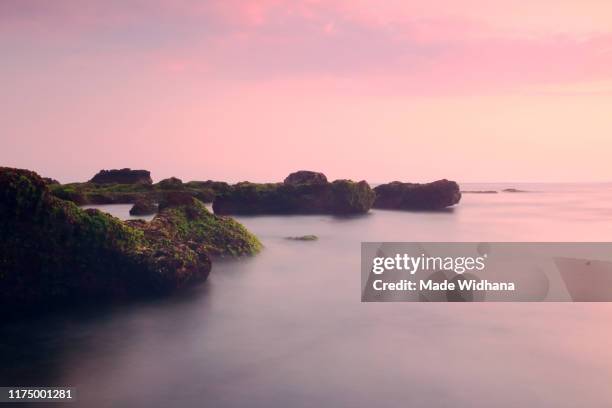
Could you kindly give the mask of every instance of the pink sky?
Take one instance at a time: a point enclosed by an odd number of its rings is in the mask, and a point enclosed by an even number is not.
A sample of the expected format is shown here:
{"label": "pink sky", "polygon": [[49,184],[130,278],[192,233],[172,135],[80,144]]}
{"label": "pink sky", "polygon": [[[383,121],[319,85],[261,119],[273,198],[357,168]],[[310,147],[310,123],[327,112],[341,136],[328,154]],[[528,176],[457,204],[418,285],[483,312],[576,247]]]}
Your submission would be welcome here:
{"label": "pink sky", "polygon": [[65,182],[87,179],[101,168],[133,167],[152,170],[155,180],[173,175],[185,179],[274,181],[297,169],[320,170],[332,178],[366,179],[377,183],[391,180],[424,181],[446,177],[460,181],[610,181],[612,133],[612,3],[608,0],[534,0],[319,1],[71,0],[5,0],[0,3],[0,164],[32,169]]}

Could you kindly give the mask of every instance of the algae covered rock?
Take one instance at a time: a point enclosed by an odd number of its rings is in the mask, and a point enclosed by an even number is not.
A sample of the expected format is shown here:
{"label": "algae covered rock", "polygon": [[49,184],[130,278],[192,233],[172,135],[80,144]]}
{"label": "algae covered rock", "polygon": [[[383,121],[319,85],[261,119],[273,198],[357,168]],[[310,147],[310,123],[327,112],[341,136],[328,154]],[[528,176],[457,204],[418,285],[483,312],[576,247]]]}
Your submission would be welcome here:
{"label": "algae covered rock", "polygon": [[403,183],[397,181],[375,187],[376,199],[374,203],[375,208],[391,209],[438,210],[457,204],[461,198],[461,194],[459,186],[456,182],[444,179],[429,183],[422,184],[412,183]]}
{"label": "algae covered rock", "polygon": [[200,201],[185,193],[173,193],[160,203],[158,215],[144,228],[146,234],[161,236],[168,239],[185,241],[196,244],[204,251],[212,255],[221,256],[234,256],[253,255],[260,251],[262,246],[259,240],[238,222],[231,218],[212,214]]}
{"label": "algae covered rock", "polygon": [[163,189],[164,190],[172,190],[181,189],[183,186],[183,182],[179,178],[173,177],[172,177],[165,179],[161,180],[158,184],[159,188]]}
{"label": "algae covered rock", "polygon": [[140,200],[161,201],[165,195],[171,192],[186,192],[203,202],[212,202],[215,196],[215,188],[222,188],[227,183],[215,182],[194,182],[184,183],[178,178],[172,177],[155,184],[137,183],[133,184],[107,183],[102,184],[90,182],[59,185],[49,185],[51,192],[57,197],[74,202],[79,205],[90,204],[133,204]]}
{"label": "algae covered rock", "polygon": [[322,173],[310,171],[305,171],[303,170],[292,173],[284,179],[284,183],[293,185],[306,184],[324,184],[328,183],[326,176]]}
{"label": "algae covered rock", "polygon": [[154,201],[149,199],[144,198],[136,201],[130,210],[129,214],[134,216],[143,215],[149,215],[157,213],[157,206]]}
{"label": "algae covered rock", "polygon": [[152,184],[152,180],[149,171],[145,170],[133,170],[129,168],[125,168],[121,169],[102,170],[95,175],[90,181],[91,183],[102,184]]}
{"label": "algae covered rock", "polygon": [[151,224],[141,221],[128,223],[96,210],[82,210],[73,203],[58,198],[51,194],[45,182],[35,173],[26,170],[0,168],[0,230],[2,234],[0,249],[0,304],[6,306],[3,313],[16,313],[22,308],[50,307],[58,304],[129,298],[134,296],[164,293],[206,280],[211,268],[210,254],[243,254],[256,252],[260,246],[259,241],[234,220],[214,216],[198,201],[190,197],[179,205],[168,206]]}
{"label": "algae covered rock", "polygon": [[213,210],[218,214],[355,214],[366,213],[371,207],[375,198],[374,193],[365,181],[357,182],[346,180],[337,180],[331,183],[312,182],[312,178],[306,177],[304,183],[294,184],[296,178],[290,183],[274,183],[260,184],[245,182],[239,183],[231,187],[227,192],[217,195],[213,203]]}

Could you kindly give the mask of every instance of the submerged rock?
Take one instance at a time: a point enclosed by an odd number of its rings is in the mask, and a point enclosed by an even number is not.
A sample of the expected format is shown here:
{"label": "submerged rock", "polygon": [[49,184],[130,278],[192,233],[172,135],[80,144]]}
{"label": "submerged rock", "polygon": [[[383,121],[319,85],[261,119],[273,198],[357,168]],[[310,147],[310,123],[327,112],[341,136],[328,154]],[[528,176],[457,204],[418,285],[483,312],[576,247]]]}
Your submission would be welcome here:
{"label": "submerged rock", "polygon": [[4,313],[16,314],[20,309],[42,307],[46,309],[58,304],[129,298],[134,296],[164,293],[206,280],[211,268],[210,254],[236,254],[255,253],[260,247],[259,241],[234,220],[214,216],[197,200],[186,201],[177,206],[168,206],[150,224],[143,221],[125,222],[97,210],[82,210],[73,203],[53,197],[44,181],[34,172],[0,167],[0,230],[3,236],[0,248],[0,304]]}
{"label": "submerged rock", "polygon": [[90,181],[91,183],[102,184],[152,184],[152,180],[149,171],[145,170],[134,170],[127,168],[122,169],[100,170]]}
{"label": "submerged rock", "polygon": [[326,176],[322,173],[310,171],[305,171],[303,170],[292,173],[284,179],[284,184],[296,185],[303,184],[324,184],[328,183]]}
{"label": "submerged rock", "polygon": [[442,209],[457,204],[461,198],[461,194],[459,186],[456,182],[444,179],[429,183],[424,184],[393,182],[377,186],[374,190],[376,194],[375,208],[392,209],[436,210]]}
{"label": "submerged rock", "polygon": [[149,215],[157,213],[157,206],[154,201],[147,199],[140,199],[135,202],[131,209],[130,208],[129,214],[134,216],[141,215]]}
{"label": "submerged rock", "polygon": [[501,190],[506,193],[525,193],[529,192],[529,191],[517,189],[515,188],[508,188]]}
{"label": "submerged rock", "polygon": [[318,240],[318,237],[315,235],[302,235],[304,236],[287,237],[285,238],[289,240],[304,241],[314,241]]}
{"label": "submerged rock", "polygon": [[371,207],[374,200],[374,193],[370,187],[365,181],[357,182],[346,180],[337,180],[331,183],[327,182],[320,182],[321,178],[317,176],[304,178],[305,183],[295,184],[296,178],[292,178],[292,182],[260,184],[245,182],[239,183],[231,187],[227,192],[219,194],[213,202],[213,211],[218,214],[353,214],[366,213]]}
{"label": "submerged rock", "polygon": [[494,190],[464,190],[466,191],[461,191],[462,194],[498,194],[498,191]]}

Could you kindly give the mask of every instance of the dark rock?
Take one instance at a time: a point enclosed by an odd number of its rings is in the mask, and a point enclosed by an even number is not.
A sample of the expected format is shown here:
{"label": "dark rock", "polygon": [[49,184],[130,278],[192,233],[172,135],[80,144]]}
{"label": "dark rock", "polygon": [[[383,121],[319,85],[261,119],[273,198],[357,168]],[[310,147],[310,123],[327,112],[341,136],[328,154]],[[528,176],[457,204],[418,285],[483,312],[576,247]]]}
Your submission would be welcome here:
{"label": "dark rock", "polygon": [[158,183],[159,187],[164,190],[173,190],[180,189],[183,187],[183,183],[180,179],[173,177],[171,177],[166,179],[162,180]]}
{"label": "dark rock", "polygon": [[179,179],[174,178],[170,178],[154,185],[138,183],[139,184],[99,184],[87,182],[85,183],[74,183],[62,185],[53,185],[49,186],[52,194],[60,198],[74,202],[79,205],[90,204],[117,204],[134,203],[140,200],[161,201],[165,195],[171,192],[186,192],[204,202],[212,202],[215,196],[215,192],[210,187],[188,183],[183,184]]}
{"label": "dark rock", "polygon": [[91,183],[102,184],[152,184],[152,180],[149,171],[145,170],[132,170],[128,168],[122,169],[102,170],[95,175],[90,181]]}
{"label": "dark rock", "polygon": [[461,191],[462,194],[498,194],[498,191],[492,190],[469,190],[465,191]]}
{"label": "dark rock", "polygon": [[318,240],[318,237],[315,235],[303,235],[305,236],[286,237],[286,239],[290,240],[303,241],[314,241]]}
{"label": "dark rock", "polygon": [[134,216],[143,215],[149,215],[157,213],[157,205],[152,200],[144,199],[138,199],[134,204],[130,210],[129,213]]}
{"label": "dark rock", "polygon": [[326,176],[322,173],[302,170],[292,173],[284,179],[284,183],[292,185],[307,184],[327,184],[328,182]]}
{"label": "dark rock", "polygon": [[353,214],[366,213],[371,207],[374,200],[374,193],[365,181],[355,182],[348,180],[337,180],[332,183],[305,183],[299,184],[279,183],[259,184],[244,182],[234,185],[228,192],[219,194],[213,202],[214,212],[220,214]]}
{"label": "dark rock", "polygon": [[506,193],[526,193],[529,191],[523,190],[522,190],[514,188],[509,188],[501,190]]}
{"label": "dark rock", "polygon": [[48,185],[58,185],[60,184],[59,181],[56,180],[51,178],[46,177],[42,177],[43,181]]}
{"label": "dark rock", "polygon": [[186,188],[205,191],[206,190],[210,191],[214,194],[217,194],[229,191],[231,187],[228,183],[224,182],[208,180],[206,181],[191,181],[184,184]]}
{"label": "dark rock", "polygon": [[168,207],[150,223],[142,222],[124,222],[100,211],[79,209],[74,203],[62,200],[49,193],[48,185],[36,174],[26,170],[0,168],[0,230],[3,235],[0,250],[0,313],[14,315],[25,309],[46,310],[53,306],[100,300],[121,299],[142,295],[161,294],[205,280],[211,268],[210,254],[232,254],[255,253],[260,247],[259,241],[234,220],[218,217],[207,211],[203,204],[192,198],[190,203]]}
{"label": "dark rock", "polygon": [[390,183],[377,186],[374,190],[376,194],[376,199],[374,203],[374,208],[394,209],[435,210],[442,209],[457,204],[461,198],[461,194],[459,186],[456,182],[444,179],[429,183],[424,184],[404,183],[397,181]]}
{"label": "dark rock", "polygon": [[159,208],[161,210],[171,207],[186,206],[192,204],[193,200],[192,195],[186,192],[169,192],[165,194],[161,200],[160,199]]}

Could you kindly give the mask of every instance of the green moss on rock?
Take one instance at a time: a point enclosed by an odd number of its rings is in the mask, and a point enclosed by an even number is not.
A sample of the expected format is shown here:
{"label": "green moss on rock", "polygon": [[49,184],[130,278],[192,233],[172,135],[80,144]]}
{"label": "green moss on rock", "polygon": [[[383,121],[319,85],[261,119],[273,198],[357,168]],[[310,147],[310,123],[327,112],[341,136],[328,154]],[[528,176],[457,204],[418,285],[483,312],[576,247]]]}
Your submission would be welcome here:
{"label": "green moss on rock", "polygon": [[59,198],[73,202],[79,205],[92,204],[121,204],[134,203],[140,200],[161,201],[166,194],[176,192],[186,192],[201,201],[207,203],[212,202],[215,196],[215,188],[222,188],[225,183],[209,182],[196,182],[182,183],[180,179],[172,177],[156,184],[136,183],[131,184],[119,183],[94,183],[90,182],[80,183],[73,183],[62,185],[53,185],[49,186],[51,193]]}
{"label": "green moss on rock", "polygon": [[177,239],[194,243],[200,246],[209,254],[219,256],[240,256],[257,254],[263,246],[258,239],[239,223],[232,218],[220,216],[213,214],[200,202],[187,194],[176,193],[169,196],[160,203],[160,210],[158,214],[146,227],[145,232],[149,234],[161,235],[168,239]]}
{"label": "green moss on rock", "polygon": [[125,222],[97,210],[81,210],[74,203],[57,198],[38,175],[26,170],[0,168],[0,231],[2,235],[0,250],[0,305],[11,306],[2,310],[16,313],[20,308],[108,299],[117,299],[168,292],[206,279],[211,269],[209,254],[236,255],[255,253],[261,246],[258,240],[234,220],[211,215],[201,203],[188,195],[190,202],[166,207],[163,212],[150,223],[141,221]]}
{"label": "green moss on rock", "polygon": [[[318,177],[288,177],[290,182],[258,184],[246,182],[239,183],[233,186],[226,192],[219,194],[213,202],[213,210],[218,214],[359,214],[368,212],[374,202],[375,194],[368,184],[364,181],[356,182],[349,180],[337,180],[331,183],[324,180],[324,175],[317,173]],[[305,182],[299,183],[300,179]]]}

